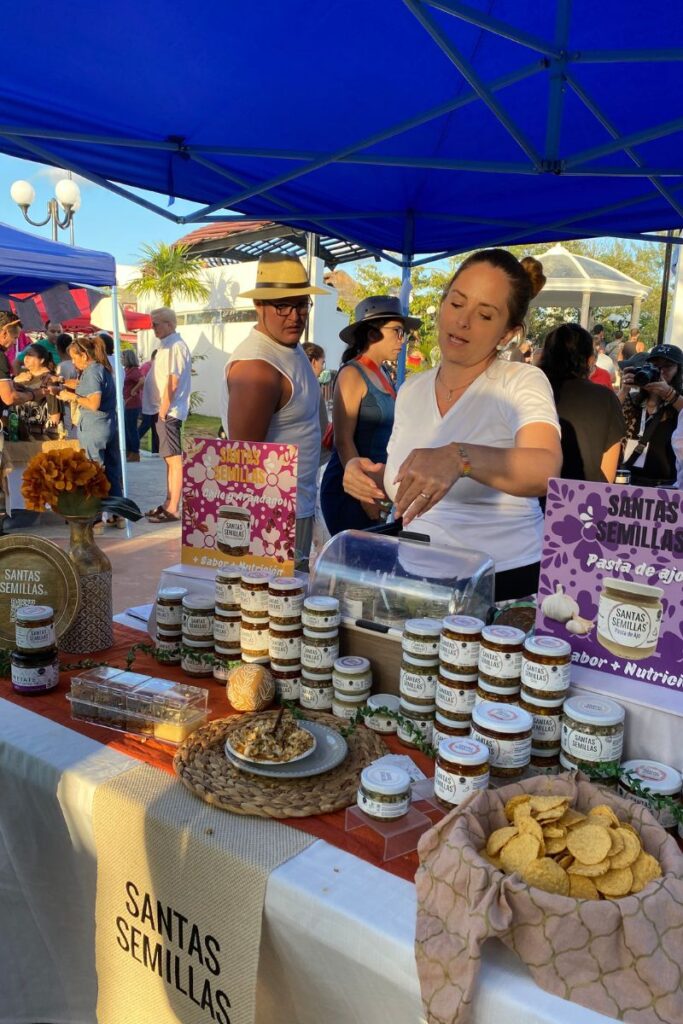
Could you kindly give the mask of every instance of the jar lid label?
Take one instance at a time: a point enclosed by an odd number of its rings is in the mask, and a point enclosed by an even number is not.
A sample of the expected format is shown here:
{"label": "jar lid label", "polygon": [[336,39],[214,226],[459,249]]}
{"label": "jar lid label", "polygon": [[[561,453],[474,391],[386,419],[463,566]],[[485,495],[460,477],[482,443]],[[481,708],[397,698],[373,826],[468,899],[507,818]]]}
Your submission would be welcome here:
{"label": "jar lid label", "polygon": [[526,635],[524,631],[515,627],[500,625],[493,625],[491,626],[485,626],[482,631],[482,638],[498,644],[511,645],[522,644]]}
{"label": "jar lid label", "polygon": [[339,602],[335,597],[319,596],[308,597],[304,601],[304,608],[310,611],[325,612],[325,613],[334,612],[338,612],[339,608]]}
{"label": "jar lid label", "polygon": [[439,756],[451,763],[470,765],[477,765],[486,763],[489,759],[489,749],[487,745],[475,739],[462,737],[451,737],[440,740],[438,751]]}
{"label": "jar lid label", "polygon": [[361,785],[376,792],[386,795],[393,795],[409,792],[411,783],[410,777],[404,769],[394,766],[376,766],[371,764],[362,770],[361,777]]}
{"label": "jar lid label", "polygon": [[433,636],[438,637],[442,629],[442,624],[440,620],[429,618],[415,618],[406,620],[404,626],[404,632],[408,632],[412,634],[417,634],[421,636]]}
{"label": "jar lid label", "polygon": [[480,619],[473,616],[459,615],[452,615],[443,619],[443,627],[461,633],[478,633],[484,628],[484,622]]}
{"label": "jar lid label", "polygon": [[[621,770],[635,776],[644,786],[655,792],[665,795],[677,794],[682,788],[683,780],[680,773],[675,769],[665,764],[650,760],[642,759],[634,759],[622,763]],[[624,774],[621,780],[628,787],[629,780]]]}
{"label": "jar lid label", "polygon": [[552,636],[541,636],[535,635],[526,639],[524,643],[525,650],[542,656],[559,657],[571,655],[571,645],[563,639]]}
{"label": "jar lid label", "polygon": [[23,605],[16,610],[16,620],[20,619],[24,621],[41,619],[54,616],[52,607],[44,605]]}
{"label": "jar lid label", "polygon": [[575,696],[567,699],[564,705],[564,712],[570,717],[585,724],[608,725],[620,724],[625,718],[625,710],[617,703],[609,699],[595,696]]}
{"label": "jar lid label", "polygon": [[508,733],[528,731],[532,729],[533,719],[530,713],[514,705],[500,704],[487,701],[483,701],[474,707],[472,713],[473,721],[484,728],[488,727],[496,731]]}
{"label": "jar lid label", "polygon": [[269,580],[269,585],[270,589],[280,591],[295,590],[303,590],[303,582],[297,578],[291,577],[277,577]]}
{"label": "jar lid label", "polygon": [[334,670],[342,674],[347,673],[355,674],[367,672],[370,668],[370,663],[368,659],[360,656],[346,656],[337,659],[334,664]]}

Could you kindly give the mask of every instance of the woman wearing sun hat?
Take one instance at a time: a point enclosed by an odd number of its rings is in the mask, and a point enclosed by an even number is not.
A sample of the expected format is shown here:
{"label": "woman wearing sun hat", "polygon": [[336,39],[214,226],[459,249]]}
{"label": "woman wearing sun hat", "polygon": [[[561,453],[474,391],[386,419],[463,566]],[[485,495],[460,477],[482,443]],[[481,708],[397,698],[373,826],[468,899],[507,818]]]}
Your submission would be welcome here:
{"label": "woman wearing sun hat", "polygon": [[340,337],[348,346],[336,381],[333,404],[334,451],[325,471],[321,487],[321,506],[328,530],[333,535],[345,529],[365,529],[379,519],[380,511],[376,505],[356,500],[343,490],[344,469],[349,460],[361,456],[376,462],[385,462],[388,442],[393,426],[396,393],[391,379],[383,368],[384,362],[393,362],[398,358],[408,332],[420,326],[420,319],[403,315],[400,299],[392,296],[374,296],[365,299],[355,307],[354,321],[340,332]]}

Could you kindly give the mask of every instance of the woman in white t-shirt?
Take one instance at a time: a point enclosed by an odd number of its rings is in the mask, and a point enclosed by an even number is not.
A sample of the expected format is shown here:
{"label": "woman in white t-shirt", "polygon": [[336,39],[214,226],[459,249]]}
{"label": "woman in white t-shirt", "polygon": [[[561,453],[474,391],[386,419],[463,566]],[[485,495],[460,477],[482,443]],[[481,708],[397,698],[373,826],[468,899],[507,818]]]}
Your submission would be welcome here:
{"label": "woman in white t-shirt", "polygon": [[541,263],[529,257],[520,262],[506,250],[490,249],[473,254],[461,266],[445,290],[440,309],[438,328],[442,361],[437,369],[413,376],[399,391],[386,466],[357,458],[347,464],[343,487],[353,496],[364,501],[394,500],[396,515],[439,543],[483,551],[493,558],[496,569],[496,601],[532,594],[537,589],[543,520],[537,498],[546,492],[548,478],[560,474],[562,462],[559,425],[551,388],[545,375],[537,367],[496,358],[523,325],[530,301],[545,284]]}

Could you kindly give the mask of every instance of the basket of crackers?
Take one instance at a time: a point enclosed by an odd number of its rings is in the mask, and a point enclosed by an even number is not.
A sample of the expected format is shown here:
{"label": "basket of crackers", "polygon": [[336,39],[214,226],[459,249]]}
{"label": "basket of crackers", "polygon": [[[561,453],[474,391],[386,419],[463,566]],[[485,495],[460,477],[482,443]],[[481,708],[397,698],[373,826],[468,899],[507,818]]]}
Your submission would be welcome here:
{"label": "basket of crackers", "polygon": [[497,937],[518,955],[542,989],[617,1019],[645,1024],[679,1024],[683,1019],[683,994],[679,966],[683,952],[683,857],[677,845],[643,805],[592,784],[578,772],[554,777],[544,776],[476,794],[422,837],[419,848],[420,864],[416,878],[418,901],[416,958],[428,1024],[465,1023],[470,1014],[483,942]]}

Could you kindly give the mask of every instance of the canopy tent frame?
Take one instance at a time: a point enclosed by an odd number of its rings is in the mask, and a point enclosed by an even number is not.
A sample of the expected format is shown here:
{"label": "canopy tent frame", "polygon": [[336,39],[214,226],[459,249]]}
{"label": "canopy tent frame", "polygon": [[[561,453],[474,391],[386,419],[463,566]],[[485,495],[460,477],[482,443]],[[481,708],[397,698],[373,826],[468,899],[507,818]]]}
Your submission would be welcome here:
{"label": "canopy tent frame", "polygon": [[[496,239],[487,238],[486,245],[504,245],[523,240],[530,232],[557,231],[560,238],[594,237],[601,233],[637,240],[682,244],[681,238],[644,231],[618,231],[613,224],[596,222],[596,215],[616,212],[661,196],[678,218],[683,217],[683,196],[679,201],[680,184],[669,189],[661,179],[683,177],[683,163],[653,166],[635,152],[634,147],[683,132],[683,117],[625,133],[618,130],[573,72],[572,65],[643,64],[683,61],[683,47],[645,46],[641,49],[577,49],[568,45],[572,6],[569,0],[556,0],[554,39],[548,39],[457,0],[401,0],[405,8],[468,84],[470,91],[330,152],[301,151],[275,147],[258,148],[191,142],[177,134],[161,139],[132,138],[128,135],[73,132],[33,125],[0,124],[0,137],[36,159],[66,168],[179,225],[211,222],[218,210],[238,207],[259,196],[274,208],[272,218],[323,234],[330,223],[400,217],[403,212],[300,209],[277,194],[278,187],[299,180],[332,164],[355,164],[371,167],[397,167],[499,174],[639,178],[648,179],[656,190],[601,208],[583,210],[566,219],[553,218],[542,224],[521,221],[512,226],[514,234],[505,233],[508,225],[493,218],[471,216],[472,223],[503,229]],[[50,141],[161,151],[199,165],[237,187],[185,216],[176,214],[49,147]],[[405,133],[476,102],[482,103],[520,150],[520,160],[473,160],[363,152],[379,143],[400,138]],[[528,49],[533,55],[531,62],[491,81],[485,81],[436,19],[437,13]],[[537,146],[497,98],[497,94],[538,74],[548,77],[548,98],[544,146]],[[610,136],[610,140],[559,157],[563,114],[568,89]],[[211,156],[291,161],[298,166],[261,181],[252,180],[211,160]],[[400,267],[412,267],[466,251],[468,246],[459,245],[418,260],[413,246],[400,256],[370,243],[350,227],[345,239]],[[614,154],[626,154],[634,166],[594,166],[594,162]],[[420,218],[471,221],[451,210],[418,212]]]}

